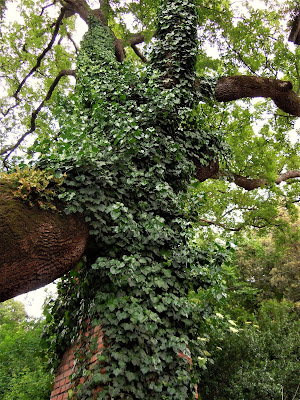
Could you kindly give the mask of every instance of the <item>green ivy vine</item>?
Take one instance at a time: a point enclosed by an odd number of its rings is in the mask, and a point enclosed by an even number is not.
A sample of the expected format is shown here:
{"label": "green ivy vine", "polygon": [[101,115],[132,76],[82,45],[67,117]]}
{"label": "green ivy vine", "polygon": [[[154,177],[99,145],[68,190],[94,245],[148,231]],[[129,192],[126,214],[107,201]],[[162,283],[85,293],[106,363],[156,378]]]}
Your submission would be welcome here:
{"label": "green ivy vine", "polygon": [[[93,326],[100,325],[105,335],[105,347],[99,358],[99,364],[92,372],[88,370],[88,355],[78,354],[77,367],[72,380],[92,374],[86,382],[78,387],[72,398],[91,399],[93,388],[100,385],[104,390],[98,393],[98,399],[165,399],[180,400],[193,398],[197,381],[197,357],[202,355],[198,335],[203,305],[188,299],[189,291],[208,287],[217,281],[223,259],[222,255],[211,250],[200,250],[192,244],[191,211],[187,203],[187,193],[196,165],[206,165],[221,146],[219,139],[203,128],[203,117],[193,110],[199,99],[194,87],[197,46],[197,22],[195,0],[167,0],[162,2],[158,18],[156,41],[148,71],[139,74],[130,64],[120,64],[115,59],[112,33],[92,16],[77,61],[77,84],[74,96],[58,98],[57,117],[60,122],[60,136],[43,155],[38,164],[40,168],[55,170],[57,176],[65,175],[58,197],[66,203],[66,213],[82,212],[90,226],[91,243],[78,271],[72,271],[59,283],[59,297],[48,306],[46,338],[52,365],[57,366],[62,353],[78,338],[83,340],[86,321],[90,321]],[[178,356],[180,352],[193,357],[193,368],[186,358]],[[43,142],[36,144],[36,149],[42,150]]]}

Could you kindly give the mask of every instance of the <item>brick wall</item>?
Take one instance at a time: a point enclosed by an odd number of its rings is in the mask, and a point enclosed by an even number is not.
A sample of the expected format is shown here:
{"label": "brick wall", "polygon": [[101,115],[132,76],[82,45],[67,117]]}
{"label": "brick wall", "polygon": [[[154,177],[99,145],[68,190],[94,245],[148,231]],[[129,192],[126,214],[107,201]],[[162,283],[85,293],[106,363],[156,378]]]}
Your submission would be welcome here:
{"label": "brick wall", "polygon": [[[70,376],[74,370],[75,357],[74,355],[81,346],[79,343],[75,343],[72,347],[65,352],[61,361],[61,363],[55,375],[55,378],[50,400],[65,400],[69,399],[69,391],[73,391],[71,390],[74,389],[74,384],[70,382]],[[98,361],[97,359],[97,355],[100,354],[103,347],[103,334],[101,331],[99,326],[93,328],[89,327],[85,336],[90,336],[94,337],[97,341],[97,345],[95,351],[89,361],[89,369],[92,369],[94,365],[96,365]],[[93,399],[97,399],[97,393],[102,389],[98,387],[98,389],[94,391]],[[83,378],[82,376],[77,384],[83,383],[89,378]]]}
{"label": "brick wall", "polygon": [[[75,365],[75,357],[74,355],[79,348],[80,350],[81,344],[76,342],[71,348],[66,351],[63,357],[60,365],[55,375],[55,378],[50,400],[67,400],[72,398],[68,395],[70,390],[74,389],[74,384],[70,382],[70,376],[74,370]],[[98,363],[97,356],[99,353],[100,355],[103,348],[103,334],[101,331],[99,326],[93,328],[89,327],[85,336],[92,336],[97,342],[95,350],[92,356],[89,361],[89,369],[91,369]],[[187,359],[192,368],[192,361],[190,357],[181,352],[178,356]],[[97,393],[102,390],[100,387],[93,391],[93,399],[97,400]],[[88,378],[81,377],[77,383],[84,383]],[[198,398],[198,394],[196,394],[195,400],[199,399]]]}

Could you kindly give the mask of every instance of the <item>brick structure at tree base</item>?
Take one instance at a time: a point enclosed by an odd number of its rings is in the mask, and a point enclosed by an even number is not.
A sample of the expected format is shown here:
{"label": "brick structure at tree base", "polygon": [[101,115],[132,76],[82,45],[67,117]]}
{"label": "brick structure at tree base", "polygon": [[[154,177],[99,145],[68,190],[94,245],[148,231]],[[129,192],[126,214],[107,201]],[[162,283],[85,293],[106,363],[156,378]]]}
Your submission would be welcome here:
{"label": "brick structure at tree base", "polygon": [[[76,343],[65,352],[63,356],[59,367],[56,372],[50,400],[67,400],[72,398],[72,394],[76,386],[85,382],[88,378],[81,377],[76,383],[71,382],[69,378],[72,373],[76,370],[75,357],[76,352],[81,349],[81,343]],[[92,337],[96,342],[95,350],[89,360],[88,367],[89,370],[92,370],[95,365],[99,362],[97,357],[101,352],[103,348],[103,334],[99,326],[93,328],[89,326],[85,335],[87,338]],[[97,393],[102,390],[99,386],[99,388],[93,391],[93,399],[97,400]]]}
{"label": "brick structure at tree base", "polygon": [[[82,346],[81,343],[76,343],[64,353],[59,367],[56,372],[50,400],[65,400],[76,399],[76,394],[74,395],[76,386],[86,382],[89,378],[81,377],[76,383],[70,382],[70,375],[76,371],[76,365],[75,356],[76,352],[82,350]],[[89,324],[85,336],[87,339],[92,338],[95,342],[95,346],[88,364],[88,369],[91,370],[98,364],[98,358],[97,356],[101,354],[103,347],[103,333],[98,325],[93,329]],[[93,390],[92,399],[96,400],[101,389],[99,386],[98,388]],[[192,367],[192,361],[190,357],[181,352],[178,356],[186,359]],[[198,393],[196,393],[195,400],[198,400]],[[86,349],[86,352],[90,351],[90,349]],[[86,343],[90,343],[89,339]]]}

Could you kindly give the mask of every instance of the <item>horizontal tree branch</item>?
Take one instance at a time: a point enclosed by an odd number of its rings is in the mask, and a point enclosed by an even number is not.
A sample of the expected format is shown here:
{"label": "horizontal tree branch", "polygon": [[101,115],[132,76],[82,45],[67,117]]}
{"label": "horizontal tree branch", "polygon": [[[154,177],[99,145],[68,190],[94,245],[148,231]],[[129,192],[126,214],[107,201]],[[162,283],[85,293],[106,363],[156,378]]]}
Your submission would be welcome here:
{"label": "horizontal tree branch", "polygon": [[[208,179],[215,179],[224,178],[229,181],[234,183],[238,186],[243,188],[249,191],[259,188],[265,187],[269,183],[266,179],[262,178],[251,178],[243,176],[239,174],[233,173],[229,171],[223,171],[219,169],[219,163],[217,158],[206,165],[197,165],[195,161],[196,170],[195,171],[195,178],[202,182]],[[274,184],[278,185],[285,181],[291,179],[300,178],[300,170],[290,170],[280,174],[274,182]]]}
{"label": "horizontal tree branch", "polygon": [[[258,97],[271,98],[280,110],[295,116],[300,116],[300,97],[292,90],[293,86],[291,82],[268,78],[264,78],[255,76],[250,76],[238,75],[234,76],[224,77],[218,80],[215,89],[215,97],[218,102],[225,102],[232,101],[244,98],[254,98]],[[205,87],[201,86],[201,80],[196,81],[196,87],[201,93],[201,89],[205,92]]]}
{"label": "horizontal tree branch", "polygon": [[[265,187],[268,183],[266,179],[260,178],[250,178],[242,176],[238,174],[233,174],[223,171],[219,171],[212,179],[217,179],[222,176],[233,182],[238,186],[243,188],[248,191],[250,191],[259,188]],[[274,182],[277,185],[287,180],[296,178],[300,178],[300,171],[296,170],[291,170],[284,173],[280,174]]]}
{"label": "horizontal tree branch", "polygon": [[276,184],[280,184],[280,183],[289,179],[295,178],[299,178],[300,176],[300,171],[296,170],[291,170],[281,174],[277,179],[275,182]]}

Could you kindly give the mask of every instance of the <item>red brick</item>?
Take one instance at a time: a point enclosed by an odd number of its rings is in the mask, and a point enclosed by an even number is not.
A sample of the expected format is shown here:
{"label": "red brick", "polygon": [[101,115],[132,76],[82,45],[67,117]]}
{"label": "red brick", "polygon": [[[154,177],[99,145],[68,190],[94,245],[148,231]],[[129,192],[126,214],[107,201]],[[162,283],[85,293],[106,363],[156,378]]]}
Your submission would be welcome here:
{"label": "red brick", "polygon": [[59,388],[55,389],[52,393],[53,396],[56,396],[60,394],[61,392],[61,385]]}
{"label": "red brick", "polygon": [[63,378],[67,378],[69,381],[70,374],[71,376],[72,371],[70,368],[68,371],[64,372],[62,376]]}

